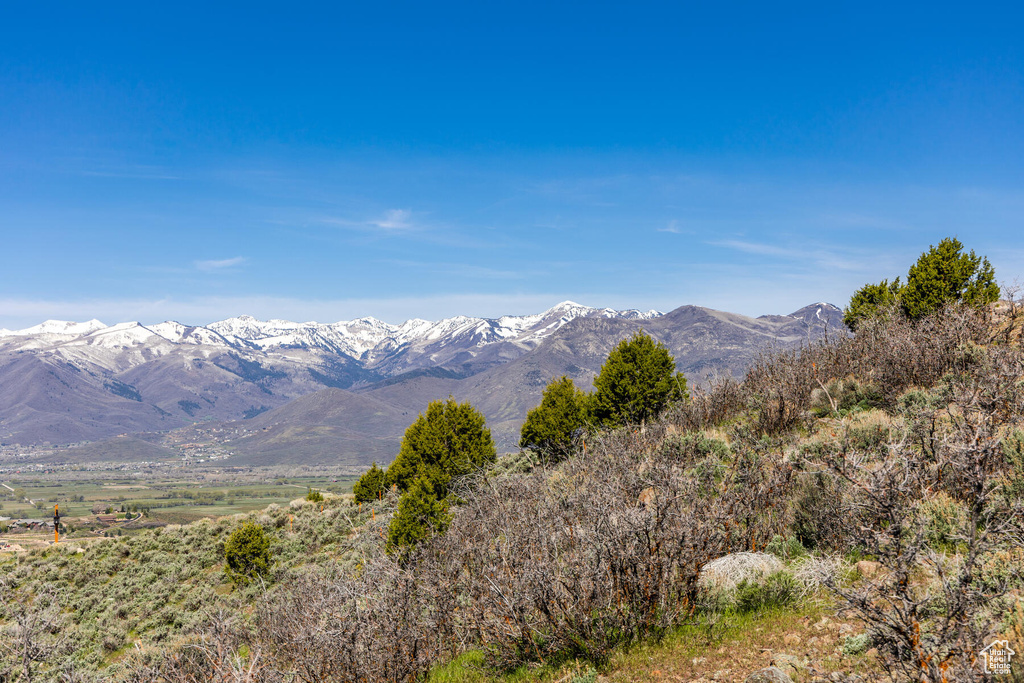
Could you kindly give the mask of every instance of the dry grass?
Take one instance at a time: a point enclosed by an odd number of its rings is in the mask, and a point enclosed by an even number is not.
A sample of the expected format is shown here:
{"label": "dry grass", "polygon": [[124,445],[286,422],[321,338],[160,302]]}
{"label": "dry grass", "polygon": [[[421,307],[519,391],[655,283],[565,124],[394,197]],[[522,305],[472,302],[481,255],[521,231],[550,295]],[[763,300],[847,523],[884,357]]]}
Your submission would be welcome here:
{"label": "dry grass", "polygon": [[782,562],[773,555],[764,553],[744,552],[738,552],[721,557],[708,563],[703,567],[698,584],[702,589],[718,592],[735,590],[742,581],[756,581],[768,575],[784,568]]}
{"label": "dry grass", "polygon": [[794,577],[804,588],[806,593],[812,593],[838,583],[851,571],[849,564],[841,557],[837,555],[829,556],[811,556],[802,557],[794,563]]}
{"label": "dry grass", "polygon": [[1006,627],[1001,635],[1010,641],[1010,647],[1017,653],[1011,664],[1011,673],[1010,680],[1014,683],[1024,682],[1024,596],[1020,596],[1007,616],[1006,621]]}
{"label": "dry grass", "polygon": [[713,427],[711,428],[707,428],[702,431],[703,436],[708,439],[713,439],[729,445],[731,441],[730,436],[727,430],[720,427]]}
{"label": "dry grass", "polygon": [[901,420],[880,409],[871,409],[869,410],[861,411],[850,413],[845,419],[851,428],[861,428],[870,427],[889,428],[902,424]]}

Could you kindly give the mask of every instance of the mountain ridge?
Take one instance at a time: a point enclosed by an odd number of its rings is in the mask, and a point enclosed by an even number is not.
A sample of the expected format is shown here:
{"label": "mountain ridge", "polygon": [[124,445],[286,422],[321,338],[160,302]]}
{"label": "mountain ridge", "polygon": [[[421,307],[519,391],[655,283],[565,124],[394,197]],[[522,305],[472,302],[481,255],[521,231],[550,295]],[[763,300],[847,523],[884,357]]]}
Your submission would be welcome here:
{"label": "mountain ridge", "polygon": [[481,343],[549,333],[568,320],[583,316],[624,317],[634,319],[645,319],[662,315],[659,311],[600,309],[564,301],[539,314],[485,318],[459,315],[435,321],[413,318],[396,325],[384,322],[370,316],[335,323],[297,322],[280,319],[261,320],[246,314],[201,325],[188,325],[172,320],[151,324],[129,321],[107,325],[95,319],[85,322],[49,320],[22,330],[0,330],[0,344],[11,343],[17,338],[40,337],[55,344],[72,342],[72,338],[89,337],[77,343],[95,343],[113,334],[119,342],[143,341],[155,335],[173,343],[216,344],[234,347],[267,348],[304,346],[325,348],[359,358],[381,343],[400,345],[419,339],[432,341],[456,334],[476,333]]}
{"label": "mountain ridge", "polygon": [[[759,348],[774,344],[791,345],[831,328],[843,330],[839,308],[817,303],[785,316],[748,317],[695,306],[682,306],[670,312],[600,309],[564,302],[536,315],[489,318],[458,316],[435,322],[414,319],[395,326],[367,317],[343,322],[348,340],[331,324],[260,321],[246,315],[203,326],[190,326],[172,321],[154,324],[50,321],[0,337],[0,382],[15,389],[0,398],[0,444],[55,445],[105,440],[124,433],[162,432],[211,424],[247,424],[254,415],[269,428],[235,449],[240,461],[287,458],[289,433],[293,436],[299,460],[362,459],[355,445],[360,442],[380,460],[405,430],[398,423],[423,410],[428,401],[450,395],[481,405],[502,448],[513,449],[517,426],[551,377],[566,373],[587,388],[612,346],[636,329],[644,329],[667,345],[691,381],[701,382],[707,373],[741,375]],[[323,425],[284,429],[296,413],[282,408],[295,401],[328,389],[345,391],[332,395],[350,409],[353,426],[336,416]],[[381,401],[372,411],[364,401]],[[257,443],[275,436],[276,444]],[[312,406],[318,398],[296,404]]]}

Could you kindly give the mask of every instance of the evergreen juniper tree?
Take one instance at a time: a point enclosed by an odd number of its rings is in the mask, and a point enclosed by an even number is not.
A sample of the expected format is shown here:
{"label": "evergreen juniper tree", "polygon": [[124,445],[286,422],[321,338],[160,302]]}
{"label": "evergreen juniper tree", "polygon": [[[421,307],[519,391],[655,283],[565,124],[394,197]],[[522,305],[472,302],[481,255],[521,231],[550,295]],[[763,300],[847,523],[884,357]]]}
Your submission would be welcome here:
{"label": "evergreen juniper tree", "polygon": [[398,553],[435,533],[442,533],[448,525],[450,486],[452,481],[492,464],[496,459],[496,451],[482,414],[467,403],[459,404],[450,396],[447,401],[433,401],[406,431],[399,454],[384,474],[384,487],[397,486],[403,493],[389,529],[388,552]]}
{"label": "evergreen juniper tree", "polygon": [[594,382],[595,391],[590,400],[590,415],[596,424],[607,427],[617,427],[626,424],[638,423],[654,418],[671,403],[688,398],[685,376],[675,372],[675,362],[666,347],[641,331],[637,331],[632,338],[623,340],[609,355]]}
{"label": "evergreen juniper tree", "polygon": [[265,577],[269,572],[272,562],[270,551],[270,541],[261,525],[248,521],[233,531],[224,545],[225,564],[225,573],[237,584],[245,584],[258,577]]}
{"label": "evergreen juniper tree", "polygon": [[353,487],[353,494],[357,502],[370,502],[378,499],[384,490],[384,481],[385,473],[374,461],[370,469],[363,474]]}
{"label": "evergreen juniper tree", "polygon": [[890,283],[886,279],[877,284],[867,284],[855,292],[844,312],[843,321],[846,326],[852,330],[856,329],[861,320],[878,315],[887,310],[891,309],[899,302],[901,289],[899,277]]}
{"label": "evergreen juniper tree", "polygon": [[974,251],[964,254],[962,242],[955,238],[946,238],[923,254],[909,270],[905,285],[901,286],[899,277],[890,283],[885,280],[877,284],[868,284],[856,291],[844,312],[844,323],[854,331],[862,320],[894,309],[910,320],[920,319],[951,303],[964,303],[978,308],[998,300],[1000,291],[995,279],[994,270],[987,258],[977,256]]}
{"label": "evergreen juniper tree", "polygon": [[973,250],[963,254],[963,244],[956,238],[946,238],[923,254],[910,269],[900,299],[905,315],[911,319],[918,319],[936,311],[945,304],[959,302],[980,307],[998,300],[1000,290],[995,281],[994,270],[987,258],[977,256]]}
{"label": "evergreen juniper tree", "polygon": [[398,509],[390,523],[386,548],[389,553],[401,555],[420,542],[435,534],[444,533],[450,522],[448,485],[450,479],[444,476],[434,477],[422,473],[415,479],[399,501]]}
{"label": "evergreen juniper tree", "polygon": [[575,439],[585,426],[587,417],[587,395],[575,386],[571,378],[564,376],[551,381],[544,391],[540,405],[529,411],[521,430],[520,448],[533,448],[546,462],[553,463],[562,460],[571,452]]}
{"label": "evergreen juniper tree", "polygon": [[468,403],[457,403],[452,396],[445,401],[433,401],[428,407],[406,431],[398,455],[386,471],[384,483],[385,489],[394,485],[404,492],[421,473],[442,473],[451,478],[463,476],[493,463],[496,459],[496,450],[483,415]]}

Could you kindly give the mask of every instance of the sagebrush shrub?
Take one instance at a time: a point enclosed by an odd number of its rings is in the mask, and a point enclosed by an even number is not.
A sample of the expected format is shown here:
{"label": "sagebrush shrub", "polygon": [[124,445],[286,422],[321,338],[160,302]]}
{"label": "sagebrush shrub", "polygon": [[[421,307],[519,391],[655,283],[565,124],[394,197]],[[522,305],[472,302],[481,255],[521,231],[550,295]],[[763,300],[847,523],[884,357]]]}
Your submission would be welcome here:
{"label": "sagebrush shrub", "polygon": [[876,453],[883,458],[886,444],[898,435],[899,428],[887,414],[880,410],[871,409],[866,412],[859,413],[852,417],[849,422],[845,424],[845,437],[852,448],[862,451]]}
{"label": "sagebrush shrub", "polygon": [[735,602],[737,610],[741,612],[754,612],[769,609],[777,609],[787,607],[796,602],[800,595],[801,589],[799,584],[790,572],[782,570],[767,575],[759,580],[744,580],[736,588]]}
{"label": "sagebrush shrub", "polygon": [[272,562],[270,551],[270,540],[262,526],[250,521],[244,523],[233,532],[224,544],[225,572],[234,583],[243,585],[253,580],[268,577]]}
{"label": "sagebrush shrub", "polygon": [[722,460],[730,456],[730,449],[726,443],[717,439],[711,438],[699,433],[684,433],[667,437],[660,445],[660,457],[686,465],[694,464],[710,456],[715,459]]}
{"label": "sagebrush shrub", "polygon": [[696,431],[720,425],[737,416],[746,406],[748,398],[741,384],[731,376],[709,380],[706,386],[695,386],[690,391],[689,400],[670,405],[664,414],[667,422],[687,431]]}
{"label": "sagebrush shrub", "polygon": [[883,403],[883,396],[881,391],[877,386],[862,382],[855,377],[848,377],[841,379],[837,379],[812,390],[810,400],[811,410],[817,417],[824,417],[832,415],[841,416],[854,411],[861,411],[882,407]]}
{"label": "sagebrush shrub", "polygon": [[845,637],[843,644],[843,653],[847,655],[858,655],[865,652],[870,644],[870,636],[865,633]]}
{"label": "sagebrush shrub", "polygon": [[772,554],[784,560],[789,560],[800,557],[806,554],[807,550],[796,536],[789,536],[775,535],[765,548],[765,552]]}
{"label": "sagebrush shrub", "polygon": [[[878,560],[884,569],[876,578],[851,587],[833,583],[830,588],[865,621],[883,666],[893,677],[953,681],[976,681],[982,679],[973,659],[988,641],[1003,613],[1001,606],[1013,582],[993,580],[1000,571],[991,562],[998,553],[1022,548],[1024,536],[1024,505],[1003,495],[1008,465],[1000,435],[1014,432],[1024,415],[1020,378],[1024,372],[1024,358],[1019,349],[995,347],[959,367],[954,334],[929,343],[944,342],[952,363],[923,391],[904,392],[898,404],[907,424],[906,437],[887,443],[885,458],[869,456],[840,441],[810,460],[848,487],[840,502],[846,545]],[[958,321],[956,310],[947,320],[928,320],[939,330]]]}
{"label": "sagebrush shrub", "polygon": [[1006,481],[1004,489],[1004,495],[1009,500],[1017,500],[1024,499],[1024,430],[1014,429],[1002,439],[1002,449],[1006,464]]}
{"label": "sagebrush shrub", "polygon": [[952,550],[962,541],[966,538],[965,533],[969,518],[969,512],[962,503],[955,500],[946,493],[941,491],[920,503],[918,510],[921,515],[926,540],[931,547],[937,550]]}

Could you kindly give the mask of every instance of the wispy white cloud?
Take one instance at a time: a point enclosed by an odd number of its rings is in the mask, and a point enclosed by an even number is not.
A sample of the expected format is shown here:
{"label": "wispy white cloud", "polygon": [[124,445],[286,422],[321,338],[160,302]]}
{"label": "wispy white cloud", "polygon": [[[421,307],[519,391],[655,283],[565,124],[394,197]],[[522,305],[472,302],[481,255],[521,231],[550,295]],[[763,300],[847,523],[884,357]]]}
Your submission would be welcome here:
{"label": "wispy white cloud", "polygon": [[458,276],[467,278],[504,280],[511,279],[523,279],[528,277],[535,271],[496,268],[482,265],[461,263],[391,259],[384,259],[379,262],[401,268],[418,270],[433,273]]}
{"label": "wispy white cloud", "polygon": [[386,211],[382,218],[369,221],[369,224],[378,228],[389,231],[394,230],[407,230],[413,228],[412,217],[412,212],[405,209],[394,209]]}
{"label": "wispy white cloud", "polygon": [[877,265],[880,255],[862,249],[825,247],[811,243],[789,246],[747,241],[734,239],[707,242],[709,245],[722,247],[754,255],[780,258],[802,264],[806,267],[831,270],[862,271],[870,270]]}
{"label": "wispy white cloud", "polygon": [[546,180],[525,185],[523,192],[541,196],[557,201],[599,208],[611,208],[619,205],[619,201],[613,201],[610,197],[617,197],[623,188],[636,181],[636,177],[628,174],[618,174],[601,177],[576,177]]}
{"label": "wispy white cloud", "polygon": [[[364,236],[364,240],[382,239],[411,240],[436,247],[452,247],[460,250],[475,249],[488,251],[516,249],[535,246],[534,241],[518,240],[511,231],[501,229],[489,221],[469,223],[435,217],[423,211],[404,209],[391,209],[362,220],[323,214],[282,220],[281,224],[294,224],[338,227],[345,229],[348,234],[358,233]],[[317,239],[333,238],[329,231],[318,230]]]}
{"label": "wispy white cloud", "polygon": [[685,230],[681,227],[679,220],[670,220],[665,226],[656,229],[657,232],[661,232],[675,234],[682,234],[684,233],[691,234],[693,231]]}
{"label": "wispy white cloud", "polygon": [[394,233],[406,232],[418,229],[423,226],[414,221],[413,211],[406,209],[389,209],[381,214],[362,220],[357,220],[327,216],[316,219],[319,223],[375,232]]}
{"label": "wispy white cloud", "polygon": [[215,260],[200,260],[194,262],[195,267],[200,270],[206,272],[218,271],[231,268],[240,265],[246,261],[245,257],[239,256],[230,258]]}
{"label": "wispy white cloud", "polygon": [[708,242],[709,245],[724,247],[751,254],[777,256],[787,258],[796,258],[802,255],[806,255],[807,252],[796,249],[761,243],[750,242],[732,239]]}

